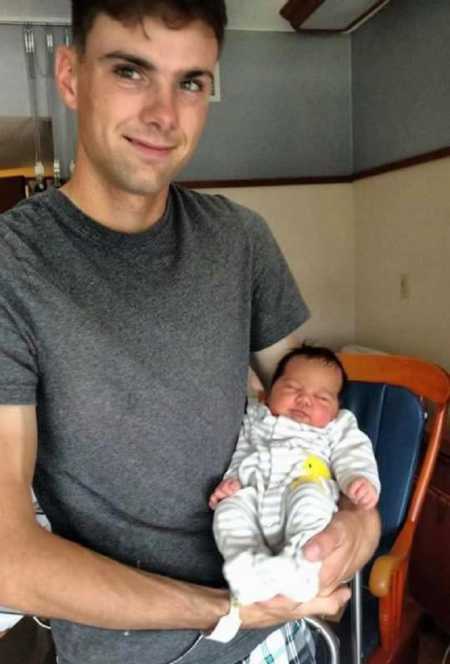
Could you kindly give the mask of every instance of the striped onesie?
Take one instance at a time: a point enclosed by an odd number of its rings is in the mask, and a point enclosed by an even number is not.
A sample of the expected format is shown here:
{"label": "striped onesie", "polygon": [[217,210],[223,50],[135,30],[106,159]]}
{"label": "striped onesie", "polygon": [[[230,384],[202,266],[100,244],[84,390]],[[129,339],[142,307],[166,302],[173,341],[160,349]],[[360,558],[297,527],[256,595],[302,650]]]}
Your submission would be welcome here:
{"label": "striped onesie", "polygon": [[274,416],[264,404],[256,403],[248,406],[234,454],[224,479],[238,478],[242,487],[236,494],[221,501],[216,507],[214,519],[214,534],[218,547],[224,558],[224,574],[232,592],[243,605],[268,599],[279,593],[298,601],[307,601],[318,593],[320,564],[306,561],[302,555],[302,547],[314,535],[323,530],[332,518],[339,495],[357,477],[366,477],[379,492],[380,487],[376,463],[370,439],[358,428],[355,416],[349,410],[340,410],[336,418],[323,428],[299,423],[285,416]]}

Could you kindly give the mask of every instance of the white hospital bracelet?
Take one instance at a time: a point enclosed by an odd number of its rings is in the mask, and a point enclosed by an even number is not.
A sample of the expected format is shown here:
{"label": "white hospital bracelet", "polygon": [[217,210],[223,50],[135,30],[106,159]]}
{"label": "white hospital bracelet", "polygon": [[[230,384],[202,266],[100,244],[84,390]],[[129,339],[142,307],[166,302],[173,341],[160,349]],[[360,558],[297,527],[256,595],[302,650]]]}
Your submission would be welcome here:
{"label": "white hospital bracelet", "polygon": [[240,612],[239,614],[240,605],[236,598],[231,597],[230,602],[230,608],[228,613],[220,618],[217,624],[211,633],[205,638],[224,643],[226,643],[232,640],[236,635],[239,630],[241,623]]}

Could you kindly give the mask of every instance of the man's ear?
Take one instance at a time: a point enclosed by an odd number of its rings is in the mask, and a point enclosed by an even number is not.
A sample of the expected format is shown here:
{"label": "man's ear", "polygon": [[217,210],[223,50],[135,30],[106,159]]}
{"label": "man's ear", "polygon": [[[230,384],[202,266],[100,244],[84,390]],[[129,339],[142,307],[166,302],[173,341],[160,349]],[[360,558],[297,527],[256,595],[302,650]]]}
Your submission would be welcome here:
{"label": "man's ear", "polygon": [[76,51],[73,47],[59,46],[56,53],[55,60],[55,80],[59,93],[67,107],[75,111],[77,108],[77,71],[79,64],[79,57]]}

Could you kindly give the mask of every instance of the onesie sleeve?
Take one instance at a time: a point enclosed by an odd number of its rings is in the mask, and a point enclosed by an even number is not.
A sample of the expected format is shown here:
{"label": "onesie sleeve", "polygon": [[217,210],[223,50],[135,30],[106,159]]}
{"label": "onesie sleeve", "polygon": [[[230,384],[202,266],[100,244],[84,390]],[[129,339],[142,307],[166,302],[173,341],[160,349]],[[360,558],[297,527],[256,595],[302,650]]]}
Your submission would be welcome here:
{"label": "onesie sleeve", "polygon": [[250,434],[251,424],[248,415],[246,414],[243,419],[238,439],[235,450],[231,459],[230,466],[224,475],[224,479],[238,478],[239,474],[239,467],[242,461],[248,454],[252,446],[251,443]]}
{"label": "onesie sleeve", "polygon": [[250,348],[252,353],[261,350],[275,343],[289,334],[304,323],[309,317],[309,311],[285,259],[280,249],[266,223],[261,217],[255,215],[254,224],[252,228],[253,236],[253,280]]}
{"label": "onesie sleeve", "polygon": [[4,237],[0,237],[0,404],[34,404],[36,399],[36,392],[38,377],[37,355],[34,343],[32,328],[27,311],[26,300],[26,293],[29,288],[25,270]]}
{"label": "onesie sleeve", "polygon": [[338,415],[330,430],[331,464],[333,473],[342,491],[346,490],[350,482],[357,477],[363,477],[370,481],[379,496],[380,486],[377,465],[371,441],[365,433],[359,429],[356,418],[350,411],[343,409]]}

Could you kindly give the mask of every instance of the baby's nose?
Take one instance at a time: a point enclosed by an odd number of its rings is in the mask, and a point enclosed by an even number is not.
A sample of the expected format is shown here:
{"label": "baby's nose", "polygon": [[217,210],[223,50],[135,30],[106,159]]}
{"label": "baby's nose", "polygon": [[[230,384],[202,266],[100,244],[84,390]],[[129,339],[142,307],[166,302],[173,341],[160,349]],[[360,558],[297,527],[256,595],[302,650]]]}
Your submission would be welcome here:
{"label": "baby's nose", "polygon": [[297,394],[297,400],[301,403],[306,404],[310,403],[310,397],[307,393],[301,392]]}

